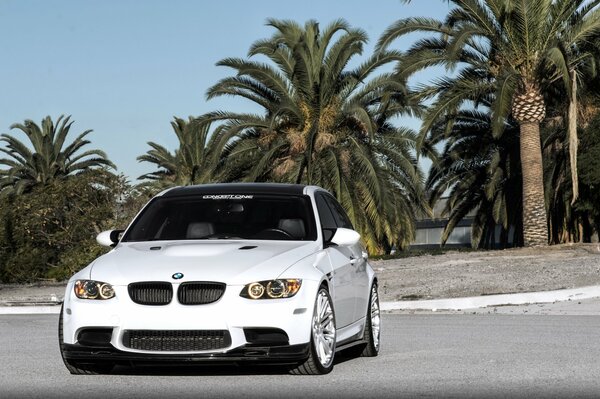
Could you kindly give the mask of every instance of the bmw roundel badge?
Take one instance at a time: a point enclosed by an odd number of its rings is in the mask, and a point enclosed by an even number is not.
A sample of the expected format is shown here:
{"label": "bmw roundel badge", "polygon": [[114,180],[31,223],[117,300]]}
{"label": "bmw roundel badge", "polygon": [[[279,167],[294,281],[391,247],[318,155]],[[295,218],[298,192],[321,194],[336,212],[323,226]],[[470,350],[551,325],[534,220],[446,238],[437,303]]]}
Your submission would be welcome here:
{"label": "bmw roundel badge", "polygon": [[177,280],[182,278],[184,277],[183,273],[177,272],[172,275],[172,278]]}

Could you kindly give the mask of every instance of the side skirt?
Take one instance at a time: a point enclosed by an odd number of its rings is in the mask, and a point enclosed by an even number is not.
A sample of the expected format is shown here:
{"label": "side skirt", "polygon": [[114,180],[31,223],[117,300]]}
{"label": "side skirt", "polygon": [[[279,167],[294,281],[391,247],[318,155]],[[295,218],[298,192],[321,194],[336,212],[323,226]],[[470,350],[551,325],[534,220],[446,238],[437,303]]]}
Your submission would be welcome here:
{"label": "side skirt", "polygon": [[337,334],[339,338],[336,347],[336,352],[358,345],[363,344],[367,341],[364,340],[365,323],[366,319],[364,317],[354,323],[339,330],[338,330]]}

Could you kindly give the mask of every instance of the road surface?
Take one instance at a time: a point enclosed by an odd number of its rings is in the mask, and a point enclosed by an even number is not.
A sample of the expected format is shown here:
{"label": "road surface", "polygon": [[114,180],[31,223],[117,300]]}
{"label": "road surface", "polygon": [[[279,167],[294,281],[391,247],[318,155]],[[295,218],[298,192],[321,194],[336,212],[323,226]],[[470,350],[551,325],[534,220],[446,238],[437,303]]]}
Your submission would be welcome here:
{"label": "road surface", "polygon": [[56,333],[58,315],[0,315],[0,398],[211,398],[276,398],[459,397],[600,397],[600,316],[452,315],[423,315],[385,314],[383,320],[383,347],[380,356],[375,358],[351,358],[345,356],[338,360],[332,373],[325,376],[291,376],[272,368],[246,367],[147,368],[139,369],[119,368],[116,375],[100,376],[71,376],[63,366],[58,349]]}

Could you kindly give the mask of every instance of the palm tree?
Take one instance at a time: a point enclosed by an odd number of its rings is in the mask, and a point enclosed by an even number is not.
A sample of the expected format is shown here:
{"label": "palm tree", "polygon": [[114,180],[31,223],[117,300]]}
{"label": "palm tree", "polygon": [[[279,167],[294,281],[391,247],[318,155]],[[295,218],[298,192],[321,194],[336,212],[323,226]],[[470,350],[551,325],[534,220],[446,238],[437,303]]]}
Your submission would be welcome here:
{"label": "palm tree", "polygon": [[546,201],[549,205],[548,215],[549,227],[549,242],[556,243],[573,242],[579,237],[577,226],[580,216],[571,202],[572,189],[568,148],[568,140],[564,126],[552,121],[542,128],[544,165],[545,191]]}
{"label": "palm tree", "polygon": [[237,75],[225,78],[209,89],[207,98],[228,95],[249,99],[262,110],[256,114],[243,114],[219,111],[206,115],[211,119],[224,121],[223,130],[234,140],[228,144],[228,164],[232,179],[251,181],[278,181],[321,185],[333,193],[345,208],[372,251],[382,251],[394,244],[401,246],[409,243],[414,233],[414,213],[425,206],[420,196],[422,176],[411,150],[414,146],[414,134],[407,129],[394,127],[389,121],[393,116],[420,113],[420,106],[407,101],[406,86],[391,73],[373,74],[376,69],[399,58],[399,53],[392,51],[379,53],[352,70],[346,66],[361,53],[368,38],[363,31],[349,27],[345,21],[337,20],[321,31],[317,22],[309,20],[303,27],[292,21],[269,20],[268,24],[277,30],[271,38],[255,42],[250,48],[249,59],[227,58],[217,64],[235,69]]}
{"label": "palm tree", "polygon": [[[507,127],[505,134],[497,138],[492,135],[490,111],[461,110],[456,115],[448,115],[446,120],[441,121],[433,126],[431,138],[432,144],[444,143],[444,147],[440,155],[435,158],[426,183],[431,207],[444,195],[449,195],[443,212],[443,216],[448,216],[448,221],[442,233],[442,245],[446,242],[453,230],[461,220],[471,212],[475,212],[472,228],[472,247],[477,248],[493,248],[499,240],[501,247],[522,244],[520,203],[522,194],[520,184],[521,175],[519,153],[518,128],[513,120]],[[446,128],[449,124],[453,125],[450,134],[446,135]],[[496,238],[497,225],[500,229],[498,240]]]}
{"label": "palm tree", "polygon": [[[591,166],[592,170],[596,165],[589,165],[590,159],[589,152],[593,145],[596,136],[592,122],[596,122],[596,116],[599,112],[598,86],[599,80],[594,78],[588,73],[578,94],[577,109],[578,132],[576,136],[581,137],[583,146],[576,146],[579,150],[579,160],[573,160],[571,152],[573,148],[572,142],[573,136],[570,131],[573,118],[568,114],[574,111],[572,103],[566,104],[562,101],[567,95],[564,90],[557,90],[549,96],[548,109],[548,116],[542,128],[545,188],[546,201],[549,205],[549,230],[551,243],[561,243],[581,241],[589,242],[593,231],[593,224],[590,220],[596,207],[586,176]],[[573,173],[573,166],[577,163],[583,170],[583,175],[580,179],[579,173]],[[575,189],[579,192],[577,202],[573,201]]]}
{"label": "palm tree", "polygon": [[34,186],[40,184],[46,184],[54,180],[68,177],[95,168],[103,167],[116,168],[103,151],[95,149],[81,152],[82,148],[91,142],[84,138],[93,130],[86,130],[78,136],[70,144],[66,145],[66,138],[74,121],[70,121],[70,116],[65,117],[61,115],[57,120],[55,125],[49,115],[43,119],[41,127],[31,120],[25,120],[23,124],[12,124],[10,129],[18,129],[25,133],[30,143],[31,147],[10,134],[0,134],[0,142],[4,142],[5,146],[0,151],[9,157],[0,158],[0,164],[8,168],[0,170],[0,190],[4,193],[13,193],[20,194],[29,190]]}
{"label": "palm tree", "polygon": [[217,131],[210,133],[211,121],[191,117],[187,120],[175,117],[171,125],[179,143],[178,149],[173,153],[164,147],[153,142],[147,142],[152,149],[137,158],[138,162],[150,162],[160,169],[143,175],[139,179],[148,179],[156,182],[160,186],[200,184],[219,181],[222,175],[219,170],[221,158],[226,141],[222,141],[222,135]]}
{"label": "palm tree", "polygon": [[[377,45],[380,50],[386,49],[395,38],[416,31],[434,33],[433,37],[420,40],[408,53],[401,65],[403,75],[434,65],[444,65],[451,70],[460,67],[465,60],[469,64],[453,76],[442,79],[437,86],[444,86],[444,95],[439,96],[425,117],[422,132],[422,137],[438,119],[446,113],[453,113],[462,107],[473,105],[494,94],[495,100],[491,107],[493,133],[497,137],[502,134],[509,114],[518,122],[520,130],[520,147],[523,176],[523,224],[525,245],[546,245],[548,241],[546,214],[544,198],[542,158],[539,126],[545,115],[544,90],[550,85],[560,81],[572,96],[573,74],[584,61],[593,55],[588,52],[580,52],[586,42],[594,37],[600,29],[600,12],[597,7],[599,1],[571,0],[533,0],[523,1],[501,0],[450,0],[454,7],[443,22],[427,18],[412,18],[400,20],[385,31]],[[434,88],[424,95],[436,95],[439,91]]]}

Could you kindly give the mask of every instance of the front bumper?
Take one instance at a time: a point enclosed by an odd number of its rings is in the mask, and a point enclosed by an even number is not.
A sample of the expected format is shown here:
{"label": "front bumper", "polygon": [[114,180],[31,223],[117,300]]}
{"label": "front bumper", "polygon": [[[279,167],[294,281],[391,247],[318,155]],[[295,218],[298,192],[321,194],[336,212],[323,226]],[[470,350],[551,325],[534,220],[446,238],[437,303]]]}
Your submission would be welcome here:
{"label": "front bumper", "polygon": [[64,358],[83,364],[105,362],[109,363],[164,364],[199,363],[208,362],[232,363],[255,362],[274,364],[294,364],[305,360],[309,355],[309,343],[305,344],[261,347],[247,346],[239,347],[223,353],[168,354],[128,352],[117,349],[111,346],[102,348],[86,346],[79,344],[62,344]]}
{"label": "front bumper", "polygon": [[[82,300],[74,297],[72,284],[67,287],[63,316],[63,339],[61,343],[66,358],[83,362],[87,360],[153,362],[238,361],[260,361],[280,363],[292,363],[307,358],[312,314],[318,283],[306,280],[298,294],[292,298],[272,300],[250,300],[239,296],[242,287],[234,286],[228,287],[223,297],[216,303],[195,306],[181,305],[175,299],[167,306],[146,306],[133,303],[129,298],[126,287],[115,286],[116,298],[104,301]],[[228,332],[231,338],[228,345],[219,349],[183,352],[133,349],[124,344],[127,330],[223,330]],[[250,342],[245,335],[245,329],[266,328],[282,330],[288,336],[287,346],[263,346]],[[106,348],[90,347],[78,341],[79,332],[89,328],[112,329],[110,343]],[[178,290],[174,283],[174,291]]]}

